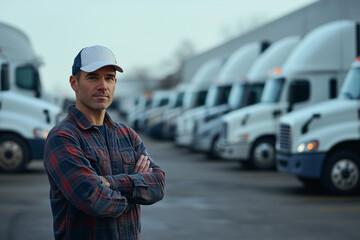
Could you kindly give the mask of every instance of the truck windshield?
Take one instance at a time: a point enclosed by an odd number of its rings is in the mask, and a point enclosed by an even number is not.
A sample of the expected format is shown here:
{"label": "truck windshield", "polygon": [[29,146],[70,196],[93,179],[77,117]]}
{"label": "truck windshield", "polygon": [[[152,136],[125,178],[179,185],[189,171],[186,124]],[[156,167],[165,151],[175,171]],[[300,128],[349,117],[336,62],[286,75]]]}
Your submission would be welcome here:
{"label": "truck windshield", "polygon": [[353,68],[351,69],[350,69],[347,75],[342,88],[341,89],[339,96],[339,98],[344,99],[359,99],[360,97],[360,68]]}
{"label": "truck windshield", "polygon": [[228,103],[232,109],[234,109],[239,108],[239,107],[244,105],[245,98],[246,92],[249,88],[249,84],[244,82],[240,82],[242,83],[235,83],[232,85],[228,101]]}
{"label": "truck windshield", "polygon": [[200,106],[204,105],[207,93],[207,90],[196,91],[192,90],[187,90],[185,93],[183,102],[183,108],[185,109],[189,109]]}
{"label": "truck windshield", "polygon": [[138,101],[135,107],[136,107],[136,111],[143,111],[148,108],[150,107],[151,103],[151,98],[141,97],[138,100]]}
{"label": "truck windshield", "polygon": [[231,88],[231,85],[217,85],[210,87],[210,89],[208,95],[206,98],[206,104],[205,102],[206,107],[211,107],[227,103]]}
{"label": "truck windshield", "polygon": [[255,84],[251,84],[250,87],[249,93],[246,100],[245,106],[251,105],[260,102],[262,95],[264,87],[264,84],[262,83],[253,83]]}
{"label": "truck windshield", "polygon": [[174,108],[175,107],[182,107],[184,98],[184,92],[181,92],[177,93],[175,104]]}
{"label": "truck windshield", "polygon": [[159,94],[155,94],[153,98],[151,108],[159,107],[167,105],[169,101],[169,97],[170,97],[169,95]]}
{"label": "truck windshield", "polygon": [[264,91],[261,98],[261,102],[266,103],[273,103],[278,102],[280,97],[283,86],[285,82],[285,78],[281,77],[282,78],[276,78],[268,79],[265,85],[264,90]]}

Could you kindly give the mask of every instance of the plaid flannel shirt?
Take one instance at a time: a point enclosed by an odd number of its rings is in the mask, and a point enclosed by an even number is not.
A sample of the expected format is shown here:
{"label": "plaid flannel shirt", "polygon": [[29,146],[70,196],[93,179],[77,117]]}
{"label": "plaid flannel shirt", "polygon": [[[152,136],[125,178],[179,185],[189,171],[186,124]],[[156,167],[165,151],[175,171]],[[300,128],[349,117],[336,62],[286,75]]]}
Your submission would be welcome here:
{"label": "plaid flannel shirt", "polygon": [[[54,127],[49,133],[46,143],[44,157],[44,166],[50,182],[50,197],[53,216],[53,223],[55,239],[74,239],[78,240],[85,239],[139,239],[140,229],[140,204],[146,205],[155,203],[163,198],[165,190],[164,172],[150,158],[153,171],[145,173],[133,173],[134,167],[139,155],[148,155],[145,146],[137,134],[131,129],[122,124],[113,122],[107,113],[104,122],[106,129],[106,140],[97,128],[75,107],[70,107],[66,118]],[[110,188],[103,185],[99,176],[105,176],[110,182]]]}

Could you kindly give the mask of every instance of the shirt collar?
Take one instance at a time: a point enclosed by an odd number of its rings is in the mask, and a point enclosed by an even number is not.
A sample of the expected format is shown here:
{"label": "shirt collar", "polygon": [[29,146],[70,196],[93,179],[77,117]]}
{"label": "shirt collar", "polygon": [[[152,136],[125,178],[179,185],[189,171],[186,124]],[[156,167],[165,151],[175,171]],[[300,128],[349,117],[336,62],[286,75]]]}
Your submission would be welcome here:
{"label": "shirt collar", "polygon": [[[93,127],[94,126],[86,117],[81,111],[74,106],[69,106],[68,110],[68,114],[73,117],[79,126],[80,127],[85,130],[87,130]],[[116,128],[116,126],[115,124],[107,112],[105,114],[104,123],[107,127]]]}

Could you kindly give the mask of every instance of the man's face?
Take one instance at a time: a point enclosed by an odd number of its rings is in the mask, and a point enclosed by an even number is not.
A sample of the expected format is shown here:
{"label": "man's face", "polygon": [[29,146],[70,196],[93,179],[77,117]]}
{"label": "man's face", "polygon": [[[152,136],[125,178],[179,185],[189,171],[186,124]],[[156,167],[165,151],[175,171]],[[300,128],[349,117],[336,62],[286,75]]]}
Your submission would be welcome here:
{"label": "man's face", "polygon": [[81,71],[79,79],[74,78],[70,79],[71,85],[76,94],[77,107],[84,111],[95,111],[104,110],[109,107],[112,102],[116,83],[117,79],[115,78],[116,74],[114,67],[110,66],[106,66],[95,71],[89,73]]}

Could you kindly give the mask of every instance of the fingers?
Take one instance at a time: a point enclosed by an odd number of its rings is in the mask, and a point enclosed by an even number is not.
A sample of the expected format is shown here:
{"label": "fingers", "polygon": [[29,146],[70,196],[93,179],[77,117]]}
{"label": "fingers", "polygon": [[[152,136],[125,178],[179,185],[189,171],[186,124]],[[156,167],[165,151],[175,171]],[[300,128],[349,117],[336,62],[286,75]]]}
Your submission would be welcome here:
{"label": "fingers", "polygon": [[134,170],[134,172],[141,172],[142,168],[142,167],[144,164],[144,159],[147,157],[143,155],[140,155],[140,156],[136,163]]}
{"label": "fingers", "polygon": [[103,176],[99,176],[99,177],[101,180],[103,185],[105,185],[105,186],[110,188],[110,184],[108,180],[104,177]]}
{"label": "fingers", "polygon": [[140,156],[135,166],[134,171],[135,172],[143,173],[146,172],[152,172],[152,168],[150,168],[150,160],[148,160],[148,157],[144,155],[140,155]]}

